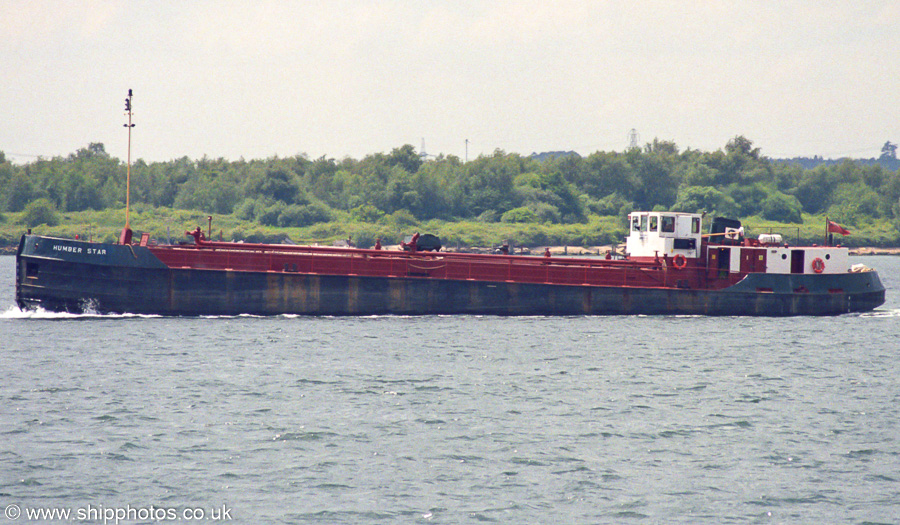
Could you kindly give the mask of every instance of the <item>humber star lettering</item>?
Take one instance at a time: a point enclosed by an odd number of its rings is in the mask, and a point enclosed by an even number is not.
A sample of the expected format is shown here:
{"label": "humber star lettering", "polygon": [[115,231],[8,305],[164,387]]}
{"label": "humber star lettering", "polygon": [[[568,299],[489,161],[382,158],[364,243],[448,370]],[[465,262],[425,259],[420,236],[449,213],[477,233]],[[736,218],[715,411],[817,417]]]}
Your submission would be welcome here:
{"label": "humber star lettering", "polygon": [[89,255],[106,255],[107,253],[106,248],[87,248],[87,251],[85,252],[83,247],[78,247],[59,245],[54,245],[53,248],[54,251],[58,251],[70,253],[85,253]]}

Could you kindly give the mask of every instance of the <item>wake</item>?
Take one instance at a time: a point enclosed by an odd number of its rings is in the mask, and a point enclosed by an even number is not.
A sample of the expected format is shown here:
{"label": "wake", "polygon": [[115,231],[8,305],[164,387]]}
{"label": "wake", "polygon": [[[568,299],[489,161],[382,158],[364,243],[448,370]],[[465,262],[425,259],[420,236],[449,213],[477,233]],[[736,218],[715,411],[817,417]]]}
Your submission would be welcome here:
{"label": "wake", "polygon": [[870,312],[866,312],[859,315],[861,317],[886,318],[900,317],[900,309],[877,309]]}
{"label": "wake", "polygon": [[134,314],[103,314],[89,311],[82,313],[56,312],[38,308],[34,310],[23,310],[15,306],[10,306],[4,311],[0,313],[0,320],[30,319],[51,320],[92,319],[112,319],[135,318],[156,318],[161,316],[156,315]]}

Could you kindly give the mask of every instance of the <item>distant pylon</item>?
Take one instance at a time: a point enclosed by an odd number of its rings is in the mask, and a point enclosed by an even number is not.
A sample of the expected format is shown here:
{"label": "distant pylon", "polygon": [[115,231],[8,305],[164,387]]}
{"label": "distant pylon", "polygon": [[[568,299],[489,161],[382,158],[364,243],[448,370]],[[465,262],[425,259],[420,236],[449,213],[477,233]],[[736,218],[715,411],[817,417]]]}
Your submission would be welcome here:
{"label": "distant pylon", "polygon": [[424,137],[422,137],[421,146],[419,154],[419,156],[423,158],[427,157],[426,149],[425,145],[425,141]]}
{"label": "distant pylon", "polygon": [[639,148],[639,136],[635,128],[631,128],[629,135],[629,149]]}

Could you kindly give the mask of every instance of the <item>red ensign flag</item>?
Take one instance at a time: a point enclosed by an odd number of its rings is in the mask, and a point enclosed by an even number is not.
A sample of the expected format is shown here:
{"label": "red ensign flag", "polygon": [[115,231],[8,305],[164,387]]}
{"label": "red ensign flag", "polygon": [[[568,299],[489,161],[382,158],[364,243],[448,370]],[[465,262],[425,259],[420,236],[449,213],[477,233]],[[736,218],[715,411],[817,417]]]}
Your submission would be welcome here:
{"label": "red ensign flag", "polygon": [[838,233],[842,235],[849,235],[850,231],[846,229],[842,226],[834,222],[829,220],[827,230],[830,233]]}

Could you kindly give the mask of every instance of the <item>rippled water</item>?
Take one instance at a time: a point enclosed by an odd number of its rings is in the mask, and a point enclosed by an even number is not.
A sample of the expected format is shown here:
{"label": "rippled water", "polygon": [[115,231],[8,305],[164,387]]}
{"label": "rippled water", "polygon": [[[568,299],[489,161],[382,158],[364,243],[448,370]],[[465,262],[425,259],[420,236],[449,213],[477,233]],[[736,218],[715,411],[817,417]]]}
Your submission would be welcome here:
{"label": "rippled water", "polygon": [[130,316],[76,316],[20,312],[13,307],[13,258],[0,258],[0,442],[0,507],[133,508],[211,509],[226,506],[233,523],[893,523],[900,521],[900,399],[898,342],[900,259],[887,257],[854,258],[878,269],[888,290],[888,303],[876,312],[830,318],[580,317],[361,317],[357,318],[243,317],[189,319]]}

